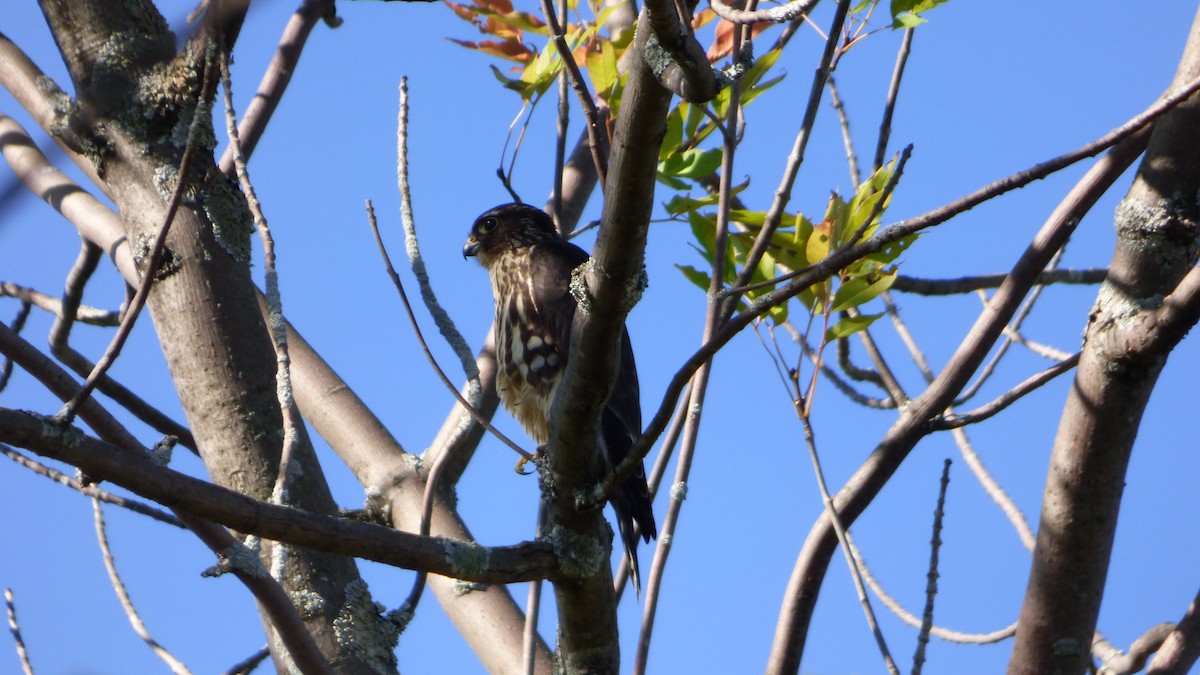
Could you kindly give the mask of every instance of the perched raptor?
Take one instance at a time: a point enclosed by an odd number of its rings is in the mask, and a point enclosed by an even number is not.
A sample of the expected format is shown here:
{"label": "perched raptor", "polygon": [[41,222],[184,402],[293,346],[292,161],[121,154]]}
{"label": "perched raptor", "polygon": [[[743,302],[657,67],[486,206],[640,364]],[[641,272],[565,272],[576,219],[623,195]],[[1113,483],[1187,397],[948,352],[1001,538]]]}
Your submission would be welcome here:
{"label": "perched raptor", "polygon": [[[501,205],[482,214],[473,225],[463,251],[465,257],[474,256],[489,272],[495,303],[496,352],[498,364],[496,386],[502,403],[540,447],[549,441],[549,415],[555,392],[567,361],[576,302],[569,291],[572,271],[588,259],[587,252],[561,238],[548,214],[534,207],[516,203]],[[624,458],[641,431],[640,395],[635,363],[628,333],[622,332],[620,369],[600,423],[603,458],[610,468]],[[640,578],[636,551],[640,534],[647,542],[657,534],[644,468],[640,465],[610,498],[636,590],[640,595]]]}

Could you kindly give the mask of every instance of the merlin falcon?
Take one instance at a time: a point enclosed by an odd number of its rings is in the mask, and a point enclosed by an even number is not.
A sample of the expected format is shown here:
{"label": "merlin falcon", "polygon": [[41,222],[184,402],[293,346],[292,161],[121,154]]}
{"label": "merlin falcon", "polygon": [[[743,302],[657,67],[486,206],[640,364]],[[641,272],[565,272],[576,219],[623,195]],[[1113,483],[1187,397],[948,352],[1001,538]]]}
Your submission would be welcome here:
{"label": "merlin falcon", "polygon": [[[497,362],[496,388],[501,401],[539,447],[548,444],[550,407],[568,359],[572,324],[577,304],[569,291],[572,271],[589,259],[587,252],[561,238],[546,212],[528,205],[512,203],[496,207],[477,217],[463,250],[464,257],[475,257],[489,273],[495,304],[495,335]],[[608,470],[625,458],[642,429],[639,386],[633,353],[627,330],[622,332],[618,375],[600,420],[601,454]],[[641,594],[637,552],[639,535],[647,542],[657,534],[644,468],[640,462],[636,471],[620,485],[610,499],[637,593]]]}

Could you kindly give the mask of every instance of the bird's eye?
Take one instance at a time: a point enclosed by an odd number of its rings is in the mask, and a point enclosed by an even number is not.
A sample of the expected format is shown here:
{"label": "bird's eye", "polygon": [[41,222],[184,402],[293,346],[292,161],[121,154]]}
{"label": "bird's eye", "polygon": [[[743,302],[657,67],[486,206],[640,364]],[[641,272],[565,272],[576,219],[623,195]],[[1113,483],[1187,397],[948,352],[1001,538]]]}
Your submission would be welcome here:
{"label": "bird's eye", "polygon": [[477,228],[479,233],[483,234],[487,234],[493,231],[498,225],[498,220],[493,217],[487,217],[480,222]]}

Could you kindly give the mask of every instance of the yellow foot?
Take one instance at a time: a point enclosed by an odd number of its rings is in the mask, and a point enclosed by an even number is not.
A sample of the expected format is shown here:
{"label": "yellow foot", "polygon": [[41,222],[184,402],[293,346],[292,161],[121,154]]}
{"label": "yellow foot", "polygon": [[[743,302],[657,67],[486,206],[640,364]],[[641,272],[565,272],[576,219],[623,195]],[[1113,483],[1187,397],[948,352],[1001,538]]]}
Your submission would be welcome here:
{"label": "yellow foot", "polygon": [[517,473],[523,475],[528,475],[533,472],[525,470],[526,465],[531,461],[536,464],[542,457],[542,446],[539,446],[537,450],[530,457],[522,457],[517,463],[514,468]]}

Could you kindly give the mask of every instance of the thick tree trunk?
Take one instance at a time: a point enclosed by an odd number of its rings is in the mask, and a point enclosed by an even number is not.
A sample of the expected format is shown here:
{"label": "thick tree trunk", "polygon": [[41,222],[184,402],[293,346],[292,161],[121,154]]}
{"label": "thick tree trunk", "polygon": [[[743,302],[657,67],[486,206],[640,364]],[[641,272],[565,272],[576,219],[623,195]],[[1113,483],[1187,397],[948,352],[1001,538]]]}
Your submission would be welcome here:
{"label": "thick tree trunk", "polygon": [[[1169,352],[1195,320],[1194,312],[1177,313],[1171,310],[1181,302],[1190,304],[1191,286],[1178,286],[1195,263],[1200,246],[1200,209],[1196,196],[1200,190],[1200,99],[1193,98],[1158,121],[1137,178],[1116,212],[1117,244],[1110,271],[1090,316],[1080,362],[1060,423],[1047,479],[1036,548],[1009,669],[1012,674],[1083,673],[1090,662],[1090,645],[1102,599],[1128,462],[1143,412]],[[1198,14],[1172,87],[1179,87],[1200,76],[1200,18]]]}
{"label": "thick tree trunk", "polygon": [[[150,245],[163,224],[204,77],[205,42],[195,38],[175,54],[174,39],[153,4],[138,2],[83,2],[47,0],[41,4],[71,74],[78,99],[63,122],[93,160],[105,190],[121,212],[140,273],[157,277],[147,302],[166,360],[205,465],[214,482],[260,499],[270,499],[279,470],[282,420],[276,393],[274,352],[258,308],[249,268],[251,221],[241,192],[215,169],[211,115],[202,108],[203,129],[182,205],[171,227],[164,264],[154,271],[145,269]],[[357,624],[379,620],[352,559],[297,549],[284,550],[265,543],[261,550],[264,563],[282,562],[280,583],[295,598],[304,598],[300,611],[318,644],[337,672],[385,672],[396,669],[391,639],[383,647],[368,642],[388,632]],[[290,473],[292,505],[316,512],[333,513],[336,508],[307,438],[303,433]],[[291,660],[264,619],[277,668],[292,669]]]}

